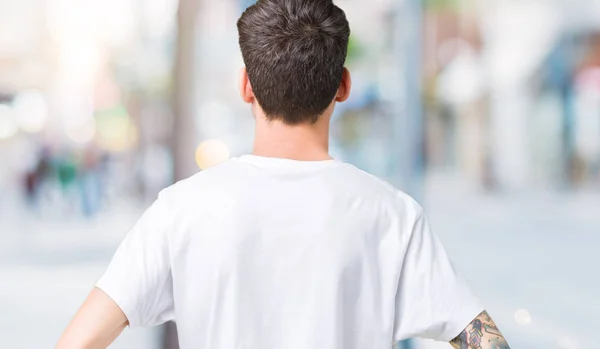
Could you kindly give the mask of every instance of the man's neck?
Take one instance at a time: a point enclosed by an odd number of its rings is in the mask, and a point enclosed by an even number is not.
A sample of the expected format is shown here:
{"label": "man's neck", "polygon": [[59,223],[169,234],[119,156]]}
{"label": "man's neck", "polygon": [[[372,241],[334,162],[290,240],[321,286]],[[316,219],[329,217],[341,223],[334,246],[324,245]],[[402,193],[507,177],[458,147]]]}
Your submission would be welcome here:
{"label": "man's neck", "polygon": [[280,121],[269,121],[262,117],[256,117],[256,124],[254,148],[253,155],[268,157],[283,158],[304,161],[311,161],[330,160],[331,158],[328,153],[329,141],[329,118],[323,118],[313,125],[305,124],[293,126],[287,125]]}

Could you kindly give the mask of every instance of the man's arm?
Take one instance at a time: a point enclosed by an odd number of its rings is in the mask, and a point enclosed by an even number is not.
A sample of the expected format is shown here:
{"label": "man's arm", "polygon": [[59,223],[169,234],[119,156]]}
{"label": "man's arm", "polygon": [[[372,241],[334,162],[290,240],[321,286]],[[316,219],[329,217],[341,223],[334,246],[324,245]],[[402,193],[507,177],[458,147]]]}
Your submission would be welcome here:
{"label": "man's arm", "polygon": [[504,337],[498,329],[494,322],[486,311],[484,311],[456,338],[449,343],[456,349],[510,349]]}
{"label": "man's arm", "polygon": [[95,288],[90,294],[62,336],[57,345],[56,349],[105,349],[118,337],[128,324],[127,318],[123,312],[115,302],[100,289]]}

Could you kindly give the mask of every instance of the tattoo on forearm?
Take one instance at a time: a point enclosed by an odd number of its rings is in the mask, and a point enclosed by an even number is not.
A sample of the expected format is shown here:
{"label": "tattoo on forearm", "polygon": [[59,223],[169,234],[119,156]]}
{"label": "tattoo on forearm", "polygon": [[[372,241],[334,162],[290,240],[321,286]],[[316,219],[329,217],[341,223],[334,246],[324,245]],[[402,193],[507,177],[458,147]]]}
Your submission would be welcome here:
{"label": "tattoo on forearm", "polygon": [[492,325],[485,325],[485,329],[486,333],[500,337],[502,337],[502,335],[498,329],[498,328]]}
{"label": "tattoo on forearm", "polygon": [[456,349],[510,349],[505,339],[487,312],[483,312],[456,338],[449,343]]}

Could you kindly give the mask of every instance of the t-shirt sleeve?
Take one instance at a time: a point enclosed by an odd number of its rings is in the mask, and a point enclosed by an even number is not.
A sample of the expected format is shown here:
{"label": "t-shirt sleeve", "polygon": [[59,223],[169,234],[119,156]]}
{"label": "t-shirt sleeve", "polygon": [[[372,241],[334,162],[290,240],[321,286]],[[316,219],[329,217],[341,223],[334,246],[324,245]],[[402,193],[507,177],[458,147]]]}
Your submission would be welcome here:
{"label": "t-shirt sleeve", "polygon": [[173,320],[174,316],[172,287],[172,280],[168,240],[169,220],[168,208],[161,194],[155,203],[146,211],[135,225],[129,232],[117,250],[112,260],[104,274],[95,285],[114,300],[127,317],[130,327],[146,327],[155,326]]}
{"label": "t-shirt sleeve", "polygon": [[399,341],[410,338],[423,338],[449,342],[458,336],[484,309],[480,302],[474,295],[468,286],[466,280],[453,266],[440,240],[431,230],[425,216],[421,212],[414,223],[405,254],[396,296],[395,341]]}

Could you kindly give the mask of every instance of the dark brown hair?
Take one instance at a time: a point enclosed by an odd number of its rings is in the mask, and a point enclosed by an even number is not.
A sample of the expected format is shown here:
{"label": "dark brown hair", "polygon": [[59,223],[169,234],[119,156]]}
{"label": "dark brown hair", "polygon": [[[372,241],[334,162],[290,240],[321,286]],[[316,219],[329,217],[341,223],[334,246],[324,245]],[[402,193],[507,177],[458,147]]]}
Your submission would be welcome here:
{"label": "dark brown hair", "polygon": [[238,22],[239,42],[251,85],[256,98],[269,119],[278,119],[290,125],[306,123],[315,123],[333,100],[341,83],[350,33],[349,24],[343,11],[330,0],[260,0],[244,12]]}

